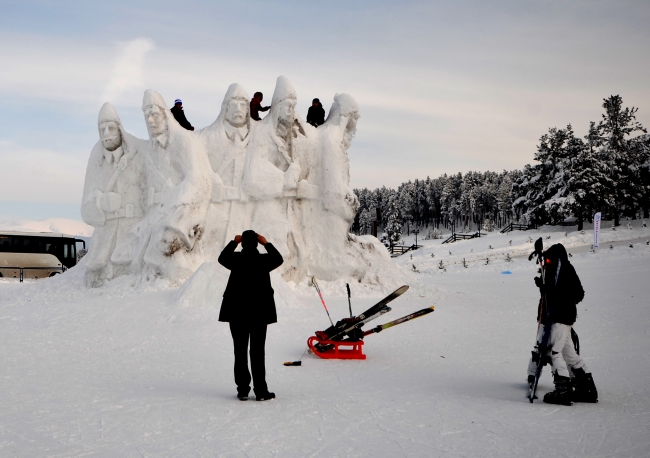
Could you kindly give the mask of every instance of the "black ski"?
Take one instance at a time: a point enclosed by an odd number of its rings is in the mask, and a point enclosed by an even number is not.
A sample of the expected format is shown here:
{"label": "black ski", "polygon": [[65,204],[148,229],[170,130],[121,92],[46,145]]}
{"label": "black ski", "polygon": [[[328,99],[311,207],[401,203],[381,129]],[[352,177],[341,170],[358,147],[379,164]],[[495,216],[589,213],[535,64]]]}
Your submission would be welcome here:
{"label": "black ski", "polygon": [[[543,368],[547,361],[547,356],[550,349],[548,345],[550,337],[551,324],[549,320],[551,305],[548,301],[545,292],[541,292],[541,301],[540,326],[543,326],[542,336],[537,345],[538,349],[538,359],[533,382],[529,389],[528,399],[531,404],[537,398],[536,392]],[[541,268],[542,283],[546,286],[547,282],[546,268],[544,264],[543,247],[543,241],[541,237],[535,242],[535,251],[528,257],[531,261],[537,254],[537,261]]]}
{"label": "black ski", "polygon": [[384,330],[397,325],[420,317],[430,313],[434,311],[434,306],[429,307],[410,314],[382,325],[376,326],[376,327],[364,332],[364,336],[375,333],[378,333]]}
{"label": "black ski", "polygon": [[323,331],[319,331],[316,335],[325,340],[332,340],[341,339],[353,330],[358,328],[368,321],[366,319],[374,316],[389,303],[404,293],[409,289],[409,285],[404,285],[371,307],[361,314],[351,319],[345,319],[338,322],[333,326]]}

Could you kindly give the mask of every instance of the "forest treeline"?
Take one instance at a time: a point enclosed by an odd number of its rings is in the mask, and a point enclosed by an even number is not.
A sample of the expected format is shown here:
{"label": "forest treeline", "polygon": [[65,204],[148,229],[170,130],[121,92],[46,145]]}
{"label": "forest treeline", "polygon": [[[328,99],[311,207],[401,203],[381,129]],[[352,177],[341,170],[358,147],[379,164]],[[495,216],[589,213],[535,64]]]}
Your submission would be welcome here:
{"label": "forest treeline", "polygon": [[540,138],[533,164],[526,164],[522,170],[495,172],[470,172],[416,180],[403,183],[397,188],[355,189],[360,205],[353,227],[354,231],[362,234],[369,233],[371,224],[371,208],[380,209],[380,226],[386,231],[390,242],[398,242],[403,229],[414,227],[454,227],[458,232],[474,230],[480,227],[500,227],[512,221],[534,224],[557,224],[571,217],[577,218],[580,230],[584,221],[591,221],[595,212],[601,211],[604,219],[611,219],[619,226],[621,217],[648,218],[650,209],[650,134],[634,117],[639,108],[624,108],[622,98],[617,94],[603,100],[604,112],[600,121],[590,123],[587,135],[582,138],[576,137],[571,124],[564,128],[552,128]]}

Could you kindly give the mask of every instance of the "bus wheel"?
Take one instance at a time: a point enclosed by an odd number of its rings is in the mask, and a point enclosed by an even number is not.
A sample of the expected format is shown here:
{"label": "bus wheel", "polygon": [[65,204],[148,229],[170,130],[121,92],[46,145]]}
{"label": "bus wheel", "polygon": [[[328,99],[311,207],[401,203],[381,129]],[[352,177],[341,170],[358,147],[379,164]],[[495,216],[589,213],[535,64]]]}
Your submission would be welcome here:
{"label": "bus wheel", "polygon": [[58,272],[54,272],[50,274],[49,277],[51,278],[59,274]]}

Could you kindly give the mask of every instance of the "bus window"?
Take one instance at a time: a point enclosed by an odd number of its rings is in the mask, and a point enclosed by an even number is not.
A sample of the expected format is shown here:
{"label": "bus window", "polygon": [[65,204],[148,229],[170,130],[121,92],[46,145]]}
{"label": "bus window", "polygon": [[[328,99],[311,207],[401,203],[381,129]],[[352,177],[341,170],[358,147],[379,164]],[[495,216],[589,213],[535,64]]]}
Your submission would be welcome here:
{"label": "bus window", "polygon": [[69,246],[66,244],[64,244],[64,258],[69,258],[68,250]]}

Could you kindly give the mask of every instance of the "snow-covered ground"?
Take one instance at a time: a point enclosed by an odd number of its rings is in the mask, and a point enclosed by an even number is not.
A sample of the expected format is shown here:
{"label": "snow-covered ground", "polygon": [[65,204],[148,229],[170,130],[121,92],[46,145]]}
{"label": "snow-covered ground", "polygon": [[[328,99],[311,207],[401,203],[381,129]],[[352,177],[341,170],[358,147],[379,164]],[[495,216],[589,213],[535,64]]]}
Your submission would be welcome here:
{"label": "snow-covered ground", "polygon": [[[412,289],[391,304],[394,311],[375,322],[382,323],[434,304],[433,314],[365,338],[366,361],[333,361],[305,354],[302,367],[283,367],[282,362],[300,359],[309,335],[329,325],[315,290],[276,284],[279,322],[269,328],[267,347],[267,380],[278,399],[264,403],[236,401],[232,370],[232,345],[227,324],[217,322],[220,298],[211,288],[170,288],[165,282],[134,286],[123,277],[98,290],[83,290],[83,264],[56,278],[21,284],[6,279],[0,286],[0,457],[122,456],[325,457],[371,456],[392,457],[509,457],[638,457],[650,455],[650,300],[650,230],[635,222],[634,229],[603,227],[601,250],[591,253],[592,233],[554,228],[506,234],[490,233],[485,237],[442,246],[440,240],[420,241],[424,247],[395,259],[406,270]],[[537,267],[526,259],[532,248],[529,238],[544,237],[545,245],[565,243],[586,291],[576,327],[585,359],[593,371],[601,402],[565,407],[526,400],[526,366],[535,337],[538,293],[532,281]],[[333,317],[345,317],[348,307],[343,284],[320,284]],[[360,313],[382,295],[377,290],[373,295],[351,284],[353,310]],[[553,388],[547,367],[540,383],[540,395]],[[214,268],[214,283],[222,283],[226,276]]]}

